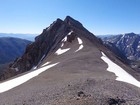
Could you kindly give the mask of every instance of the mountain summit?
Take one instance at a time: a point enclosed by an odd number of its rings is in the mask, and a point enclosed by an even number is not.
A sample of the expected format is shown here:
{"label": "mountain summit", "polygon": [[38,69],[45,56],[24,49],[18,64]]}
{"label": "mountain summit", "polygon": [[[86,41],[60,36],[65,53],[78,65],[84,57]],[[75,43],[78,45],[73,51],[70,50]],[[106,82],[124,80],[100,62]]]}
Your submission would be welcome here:
{"label": "mountain summit", "polygon": [[[67,16],[63,22],[61,19],[58,19],[51,24],[50,26],[43,30],[43,31],[40,35],[35,38],[35,42],[31,43],[33,44],[28,45],[25,52],[21,58],[19,58],[11,65],[9,70],[11,71],[12,69],[12,73],[11,73],[7,75],[6,73],[5,78],[7,78],[17,74],[27,71],[35,67],[39,66],[40,62],[46,57],[53,52],[56,48],[60,46],[64,38],[66,39],[65,42],[65,43],[67,42],[71,43],[76,39],[77,41],[77,37],[87,38],[89,40],[93,42],[96,46],[100,46],[101,42],[102,43],[100,39],[96,38],[94,35],[84,28],[82,24],[76,20],[72,18],[69,16]],[[17,70],[18,68],[18,72]]]}
{"label": "mountain summit", "polygon": [[21,58],[19,58],[14,62],[3,76],[3,78],[7,78],[16,75],[18,75],[0,84],[0,99],[1,105],[64,105],[125,105],[138,105],[140,102],[140,82],[137,80],[140,80],[140,75],[119,60],[116,55],[106,48],[103,44],[101,40],[96,37],[86,29],[85,29],[81,23],[74,19],[69,16],[67,16],[65,20],[58,19],[51,24],[48,28],[44,29],[40,35],[36,37],[34,42],[27,47],[25,52]]}

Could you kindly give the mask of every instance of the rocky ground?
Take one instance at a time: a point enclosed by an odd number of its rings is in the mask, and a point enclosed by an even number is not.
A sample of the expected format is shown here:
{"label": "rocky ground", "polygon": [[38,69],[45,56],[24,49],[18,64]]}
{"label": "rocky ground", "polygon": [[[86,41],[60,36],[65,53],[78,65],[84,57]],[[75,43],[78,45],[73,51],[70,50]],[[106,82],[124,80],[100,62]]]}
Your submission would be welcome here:
{"label": "rocky ground", "polygon": [[[101,54],[100,50],[91,43],[85,39],[83,38],[82,37],[84,48],[78,52],[74,52],[79,46],[77,40],[76,40],[72,42],[73,44],[67,44],[66,43],[64,47],[71,48],[69,51],[61,55],[57,55],[54,53],[50,54],[48,58],[43,60],[42,64],[40,64],[40,66],[45,63],[51,60],[51,64],[58,62],[60,63],[54,67],[51,68],[36,77],[21,85],[6,92],[2,93],[0,93],[0,99],[1,105],[140,105],[140,90],[139,88],[129,84],[122,82],[117,81],[115,80],[116,78],[115,74],[107,71],[107,65],[101,58]],[[114,61],[117,62],[117,59]]]}
{"label": "rocky ground", "polygon": [[[108,66],[101,58],[102,55],[101,52],[104,52],[112,61],[121,66],[125,70],[132,75],[137,79],[140,80],[140,74],[130,68],[125,64],[119,61],[114,54],[107,49],[102,43],[100,39],[97,38],[83,27],[82,24],[68,16],[64,21],[57,19],[50,27],[46,28],[40,36],[36,37],[36,41],[32,44],[28,46],[22,58],[15,61],[9,70],[15,70],[18,66],[20,76],[25,74],[20,74],[21,73],[29,70],[36,65],[40,68],[52,64],[58,63],[57,65],[45,71],[39,75],[31,79],[23,84],[3,93],[0,93],[0,105],[140,105],[140,88],[127,83],[121,82],[116,80],[116,76],[114,73],[107,71]],[[9,77],[15,75],[16,71],[11,75],[3,75]],[[81,39],[81,42],[77,39]]]}

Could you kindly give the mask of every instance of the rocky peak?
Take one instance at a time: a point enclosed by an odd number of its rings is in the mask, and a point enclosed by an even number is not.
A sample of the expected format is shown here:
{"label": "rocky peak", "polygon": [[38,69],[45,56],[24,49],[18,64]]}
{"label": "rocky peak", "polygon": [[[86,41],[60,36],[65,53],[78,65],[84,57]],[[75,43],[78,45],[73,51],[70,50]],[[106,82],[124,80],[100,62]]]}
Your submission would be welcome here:
{"label": "rocky peak", "polygon": [[73,26],[81,29],[82,27],[83,29],[83,25],[78,21],[69,16],[67,16],[64,21],[66,23],[71,26]]}
{"label": "rocky peak", "polygon": [[136,34],[132,32],[131,33],[127,33],[124,35],[131,36],[135,36]]}
{"label": "rocky peak", "polygon": [[62,20],[58,18],[58,19],[51,24],[50,25],[50,26],[43,30],[43,31],[40,35],[35,38],[35,42],[36,41],[43,36],[46,36],[48,32],[52,32],[53,30],[53,32],[57,30],[59,27],[59,26],[63,24],[63,21]]}
{"label": "rocky peak", "polygon": [[[84,37],[91,41],[96,45],[100,45],[101,44],[101,40],[100,40],[94,36],[94,35],[84,28],[82,24],[76,20],[72,18],[69,16],[67,16],[63,22],[61,19],[58,19],[51,24],[50,26],[43,30],[43,31],[40,35],[35,38],[35,42],[27,46],[26,50],[22,57],[18,58],[14,63],[10,65],[10,67],[6,72],[4,75],[4,78],[7,78],[12,76],[29,70],[33,68],[33,67],[37,67],[48,54],[54,51],[54,49],[58,47],[64,38],[65,37],[67,37],[67,42],[72,43],[73,40],[77,37]],[[10,72],[10,74],[6,74]],[[16,70],[17,68],[18,70],[18,71]]]}
{"label": "rocky peak", "polygon": [[70,43],[76,38],[76,34],[72,31],[70,31],[67,36],[67,42],[71,42]]}

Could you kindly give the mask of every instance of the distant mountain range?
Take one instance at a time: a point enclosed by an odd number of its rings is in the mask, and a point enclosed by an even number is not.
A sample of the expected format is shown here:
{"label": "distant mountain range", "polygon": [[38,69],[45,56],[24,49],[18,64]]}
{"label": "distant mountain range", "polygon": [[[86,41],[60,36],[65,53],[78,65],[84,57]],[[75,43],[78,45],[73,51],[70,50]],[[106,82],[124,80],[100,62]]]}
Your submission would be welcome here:
{"label": "distant mountain range", "polygon": [[14,60],[16,59],[14,58],[20,57],[24,52],[27,45],[31,43],[32,42],[24,39],[17,38],[5,37],[1,37],[0,40],[0,64],[3,64],[8,63]]}
{"label": "distant mountain range", "polygon": [[122,56],[120,57],[122,58],[126,58],[128,63],[132,66],[131,67],[135,68],[139,68],[140,66],[140,36],[139,34],[131,33],[127,33],[123,35],[119,34],[121,35],[116,35],[102,38],[103,41],[106,46],[107,46],[113,51],[117,54],[120,54],[120,52]]}
{"label": "distant mountain range", "polygon": [[34,41],[35,36],[37,36],[37,34],[22,34],[8,33],[0,33],[0,37],[12,37],[24,39],[32,41]]}

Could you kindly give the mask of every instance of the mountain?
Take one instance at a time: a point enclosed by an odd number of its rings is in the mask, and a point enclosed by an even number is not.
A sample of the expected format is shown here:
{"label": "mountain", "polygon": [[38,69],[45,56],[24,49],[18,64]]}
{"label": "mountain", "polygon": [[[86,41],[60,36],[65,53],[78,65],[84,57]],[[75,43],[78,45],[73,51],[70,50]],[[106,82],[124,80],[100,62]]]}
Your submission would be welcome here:
{"label": "mountain", "polygon": [[[64,21],[60,19],[58,19],[45,29],[43,31],[40,35],[35,38],[35,42],[27,46],[25,53],[13,63],[10,67],[0,78],[3,79],[10,78],[4,82],[0,83],[0,100],[1,104],[10,105],[47,105],[110,105],[132,105],[140,103],[140,82],[137,80],[140,80],[140,74],[135,71],[126,65],[117,58],[115,54],[108,49],[102,42],[102,41],[87,30],[81,23],[74,19],[69,16],[67,16]],[[12,76],[16,77],[8,78]]]}
{"label": "mountain", "polygon": [[109,45],[110,42],[111,44],[115,45],[111,47],[110,45],[110,49],[114,49],[114,46],[119,50],[115,51],[118,52],[118,51],[122,53],[124,56],[125,58],[126,56],[127,60],[131,65],[131,67],[135,68],[139,68],[140,64],[139,66],[140,58],[140,36],[139,34],[131,33],[126,33],[128,34],[114,36],[106,38],[107,39],[103,39],[105,44],[108,45]]}
{"label": "mountain", "polygon": [[35,36],[38,36],[35,34],[22,34],[8,33],[0,33],[0,37],[12,37],[24,39],[32,41],[34,41]]}
{"label": "mountain", "polygon": [[113,36],[114,35],[109,34],[111,35],[108,34],[106,35],[96,35],[96,37],[103,39],[109,38]]}
{"label": "mountain", "polygon": [[[16,62],[11,65],[12,71],[13,69],[14,68],[18,68],[18,72],[21,73],[29,70],[35,66],[38,66],[40,61],[50,53],[59,45],[62,40],[68,33],[72,33],[72,36],[68,35],[68,39],[67,37],[68,42],[72,42],[72,40],[74,40],[77,34],[80,35],[81,35],[89,39],[90,40],[92,40],[95,44],[96,46],[96,42],[101,43],[101,40],[100,40],[93,35],[82,26],[82,24],[77,21],[72,19],[73,18],[68,17],[63,21],[59,19],[58,19],[52,24],[47,28],[43,30],[42,34],[41,34],[35,38],[35,42],[27,46],[26,50],[23,56],[15,61]],[[72,31],[72,30],[76,30],[76,34],[73,32]],[[75,27],[77,28],[78,26],[78,29],[75,29]],[[97,45],[100,46],[100,45],[101,44]],[[71,23],[68,23],[69,22]],[[17,75],[17,72],[16,73]]]}
{"label": "mountain", "polygon": [[3,64],[8,63],[15,60],[15,59],[19,57],[24,53],[26,46],[27,45],[31,43],[31,41],[26,40],[17,38],[7,37],[1,37],[0,40],[0,64]]}

